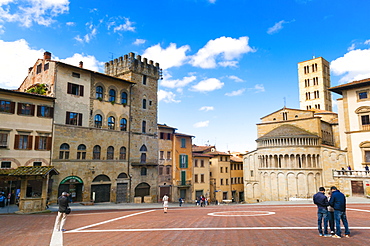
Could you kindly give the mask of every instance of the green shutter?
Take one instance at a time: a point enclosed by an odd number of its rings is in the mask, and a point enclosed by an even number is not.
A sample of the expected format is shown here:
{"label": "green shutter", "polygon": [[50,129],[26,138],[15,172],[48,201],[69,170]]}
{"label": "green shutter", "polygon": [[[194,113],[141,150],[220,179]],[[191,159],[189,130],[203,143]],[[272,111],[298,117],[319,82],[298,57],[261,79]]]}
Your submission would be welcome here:
{"label": "green shutter", "polygon": [[185,168],[188,168],[188,155],[185,155],[185,161],[186,159]]}

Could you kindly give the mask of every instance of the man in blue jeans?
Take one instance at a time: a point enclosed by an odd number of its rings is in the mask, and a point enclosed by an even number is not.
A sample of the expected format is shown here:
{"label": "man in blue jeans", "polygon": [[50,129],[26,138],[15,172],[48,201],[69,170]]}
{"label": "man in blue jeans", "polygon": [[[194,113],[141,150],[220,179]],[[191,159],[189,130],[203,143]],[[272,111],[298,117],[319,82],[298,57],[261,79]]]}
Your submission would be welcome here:
{"label": "man in blue jeans", "polygon": [[345,228],[345,237],[350,237],[350,232],[347,219],[346,216],[346,200],[345,195],[338,190],[335,186],[331,186],[331,197],[329,203],[330,206],[334,208],[334,215],[336,227],[336,234],[332,237],[337,238],[341,238],[341,232],[340,221],[341,219]]}
{"label": "man in blue jeans", "polygon": [[[319,192],[314,195],[313,198],[313,203],[317,205],[318,209],[317,216],[318,214],[318,224],[319,236],[323,236],[328,237],[332,236],[328,233],[327,227],[328,229],[328,212],[327,208],[329,204],[328,201],[327,197],[325,195],[325,189],[324,187],[320,187],[319,190]],[[324,218],[324,233],[323,235],[322,225],[322,221]]]}

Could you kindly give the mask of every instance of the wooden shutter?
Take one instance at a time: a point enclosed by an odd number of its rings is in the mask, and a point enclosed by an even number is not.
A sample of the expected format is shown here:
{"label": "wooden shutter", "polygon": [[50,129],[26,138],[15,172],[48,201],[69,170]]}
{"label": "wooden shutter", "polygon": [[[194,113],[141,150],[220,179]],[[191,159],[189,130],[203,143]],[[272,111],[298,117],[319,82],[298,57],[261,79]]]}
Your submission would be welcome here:
{"label": "wooden shutter", "polygon": [[67,89],[67,93],[70,94],[72,94],[72,83],[68,83]]}
{"label": "wooden shutter", "polygon": [[186,159],[185,168],[188,168],[188,155],[185,155],[185,161]]}
{"label": "wooden shutter", "polygon": [[14,114],[15,112],[15,102],[10,102],[10,113]]}
{"label": "wooden shutter", "polygon": [[30,115],[34,116],[35,112],[35,105],[31,104],[33,105],[30,105]]}
{"label": "wooden shutter", "polygon": [[39,141],[40,137],[39,136],[35,136],[35,150],[39,150]]}
{"label": "wooden shutter", "polygon": [[37,107],[37,116],[41,116],[41,107],[39,104]]}
{"label": "wooden shutter", "polygon": [[79,92],[80,96],[84,96],[84,86],[82,85],[80,85],[80,86],[79,90],[80,88]]}
{"label": "wooden shutter", "polygon": [[15,135],[14,149],[19,149],[19,135]]}
{"label": "wooden shutter", "polygon": [[51,150],[52,144],[52,137],[47,137],[46,144],[46,150]]}
{"label": "wooden shutter", "polygon": [[78,116],[78,125],[81,126],[82,126],[82,114],[79,113]]}
{"label": "wooden shutter", "polygon": [[30,136],[29,134],[28,139],[27,146],[27,150],[32,150],[33,142],[32,144],[33,136]]}
{"label": "wooden shutter", "polygon": [[22,107],[23,103],[18,103],[17,114],[20,115],[22,111]]}
{"label": "wooden shutter", "polygon": [[70,112],[66,112],[66,124],[69,124]]}

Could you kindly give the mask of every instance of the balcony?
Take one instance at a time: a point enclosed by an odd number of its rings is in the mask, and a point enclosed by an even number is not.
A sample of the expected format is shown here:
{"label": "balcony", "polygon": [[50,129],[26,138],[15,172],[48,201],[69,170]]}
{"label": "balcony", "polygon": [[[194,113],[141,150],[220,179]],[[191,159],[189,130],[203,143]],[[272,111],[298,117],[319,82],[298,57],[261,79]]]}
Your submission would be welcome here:
{"label": "balcony", "polygon": [[139,158],[137,159],[131,159],[130,162],[132,166],[157,166],[158,164],[158,160],[156,159],[147,159],[144,161]]}
{"label": "balcony", "polygon": [[370,171],[366,171],[360,170],[362,171],[356,170],[350,170],[352,171],[346,170],[333,170],[333,177],[340,178],[340,177],[343,178],[370,178]]}
{"label": "balcony", "polygon": [[191,185],[191,181],[189,180],[180,180],[182,181],[177,181],[177,186],[180,187],[190,187]]}

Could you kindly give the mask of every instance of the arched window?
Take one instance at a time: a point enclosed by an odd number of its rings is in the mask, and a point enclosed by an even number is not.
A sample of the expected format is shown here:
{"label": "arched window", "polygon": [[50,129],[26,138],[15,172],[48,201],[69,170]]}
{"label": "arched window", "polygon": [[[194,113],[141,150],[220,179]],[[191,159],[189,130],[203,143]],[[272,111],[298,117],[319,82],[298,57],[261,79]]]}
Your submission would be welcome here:
{"label": "arched window", "polygon": [[69,151],[70,147],[67,143],[63,143],[60,147],[59,159],[69,159]]}
{"label": "arched window", "polygon": [[77,149],[77,159],[86,159],[86,146],[84,144],[80,144]]}
{"label": "arched window", "polygon": [[94,120],[94,126],[97,128],[101,128],[102,126],[102,116],[100,114],[96,114],[98,115],[95,115]]}
{"label": "arched window", "polygon": [[107,149],[107,160],[113,160],[114,158],[114,148],[113,146],[109,146]]}
{"label": "arched window", "polygon": [[109,92],[109,101],[111,102],[115,102],[116,100],[116,91],[114,89],[110,89]]}
{"label": "arched window", "polygon": [[96,99],[102,100],[103,96],[103,88],[101,86],[97,86],[96,89]]}
{"label": "arched window", "polygon": [[112,116],[111,115],[108,119],[108,127],[109,129],[113,129],[114,131],[115,127],[115,118]]}
{"label": "arched window", "polygon": [[126,92],[122,92],[121,95],[121,104],[127,104],[127,93]]}
{"label": "arched window", "polygon": [[141,164],[145,164],[146,162],[146,153],[141,153],[140,162]]}
{"label": "arched window", "polygon": [[146,106],[147,102],[146,99],[143,99],[142,102],[142,108],[145,109],[146,109],[147,105]]}
{"label": "arched window", "polygon": [[93,151],[93,159],[95,159],[100,160],[101,148],[99,145],[95,145],[97,146],[94,146]]}
{"label": "arched window", "polygon": [[120,121],[120,130],[123,131],[127,131],[127,120],[124,118],[123,117]]}
{"label": "arched window", "polygon": [[140,149],[141,153],[142,152],[146,151],[145,152],[147,151],[147,147],[144,145],[142,145]]}
{"label": "arched window", "polygon": [[93,180],[92,182],[107,182],[111,181],[109,177],[106,175],[101,174],[101,175],[96,176]]}
{"label": "arched window", "polygon": [[142,121],[142,133],[146,133],[146,121]]}
{"label": "arched window", "polygon": [[120,148],[120,152],[119,159],[122,160],[126,160],[126,147],[122,147]]}

